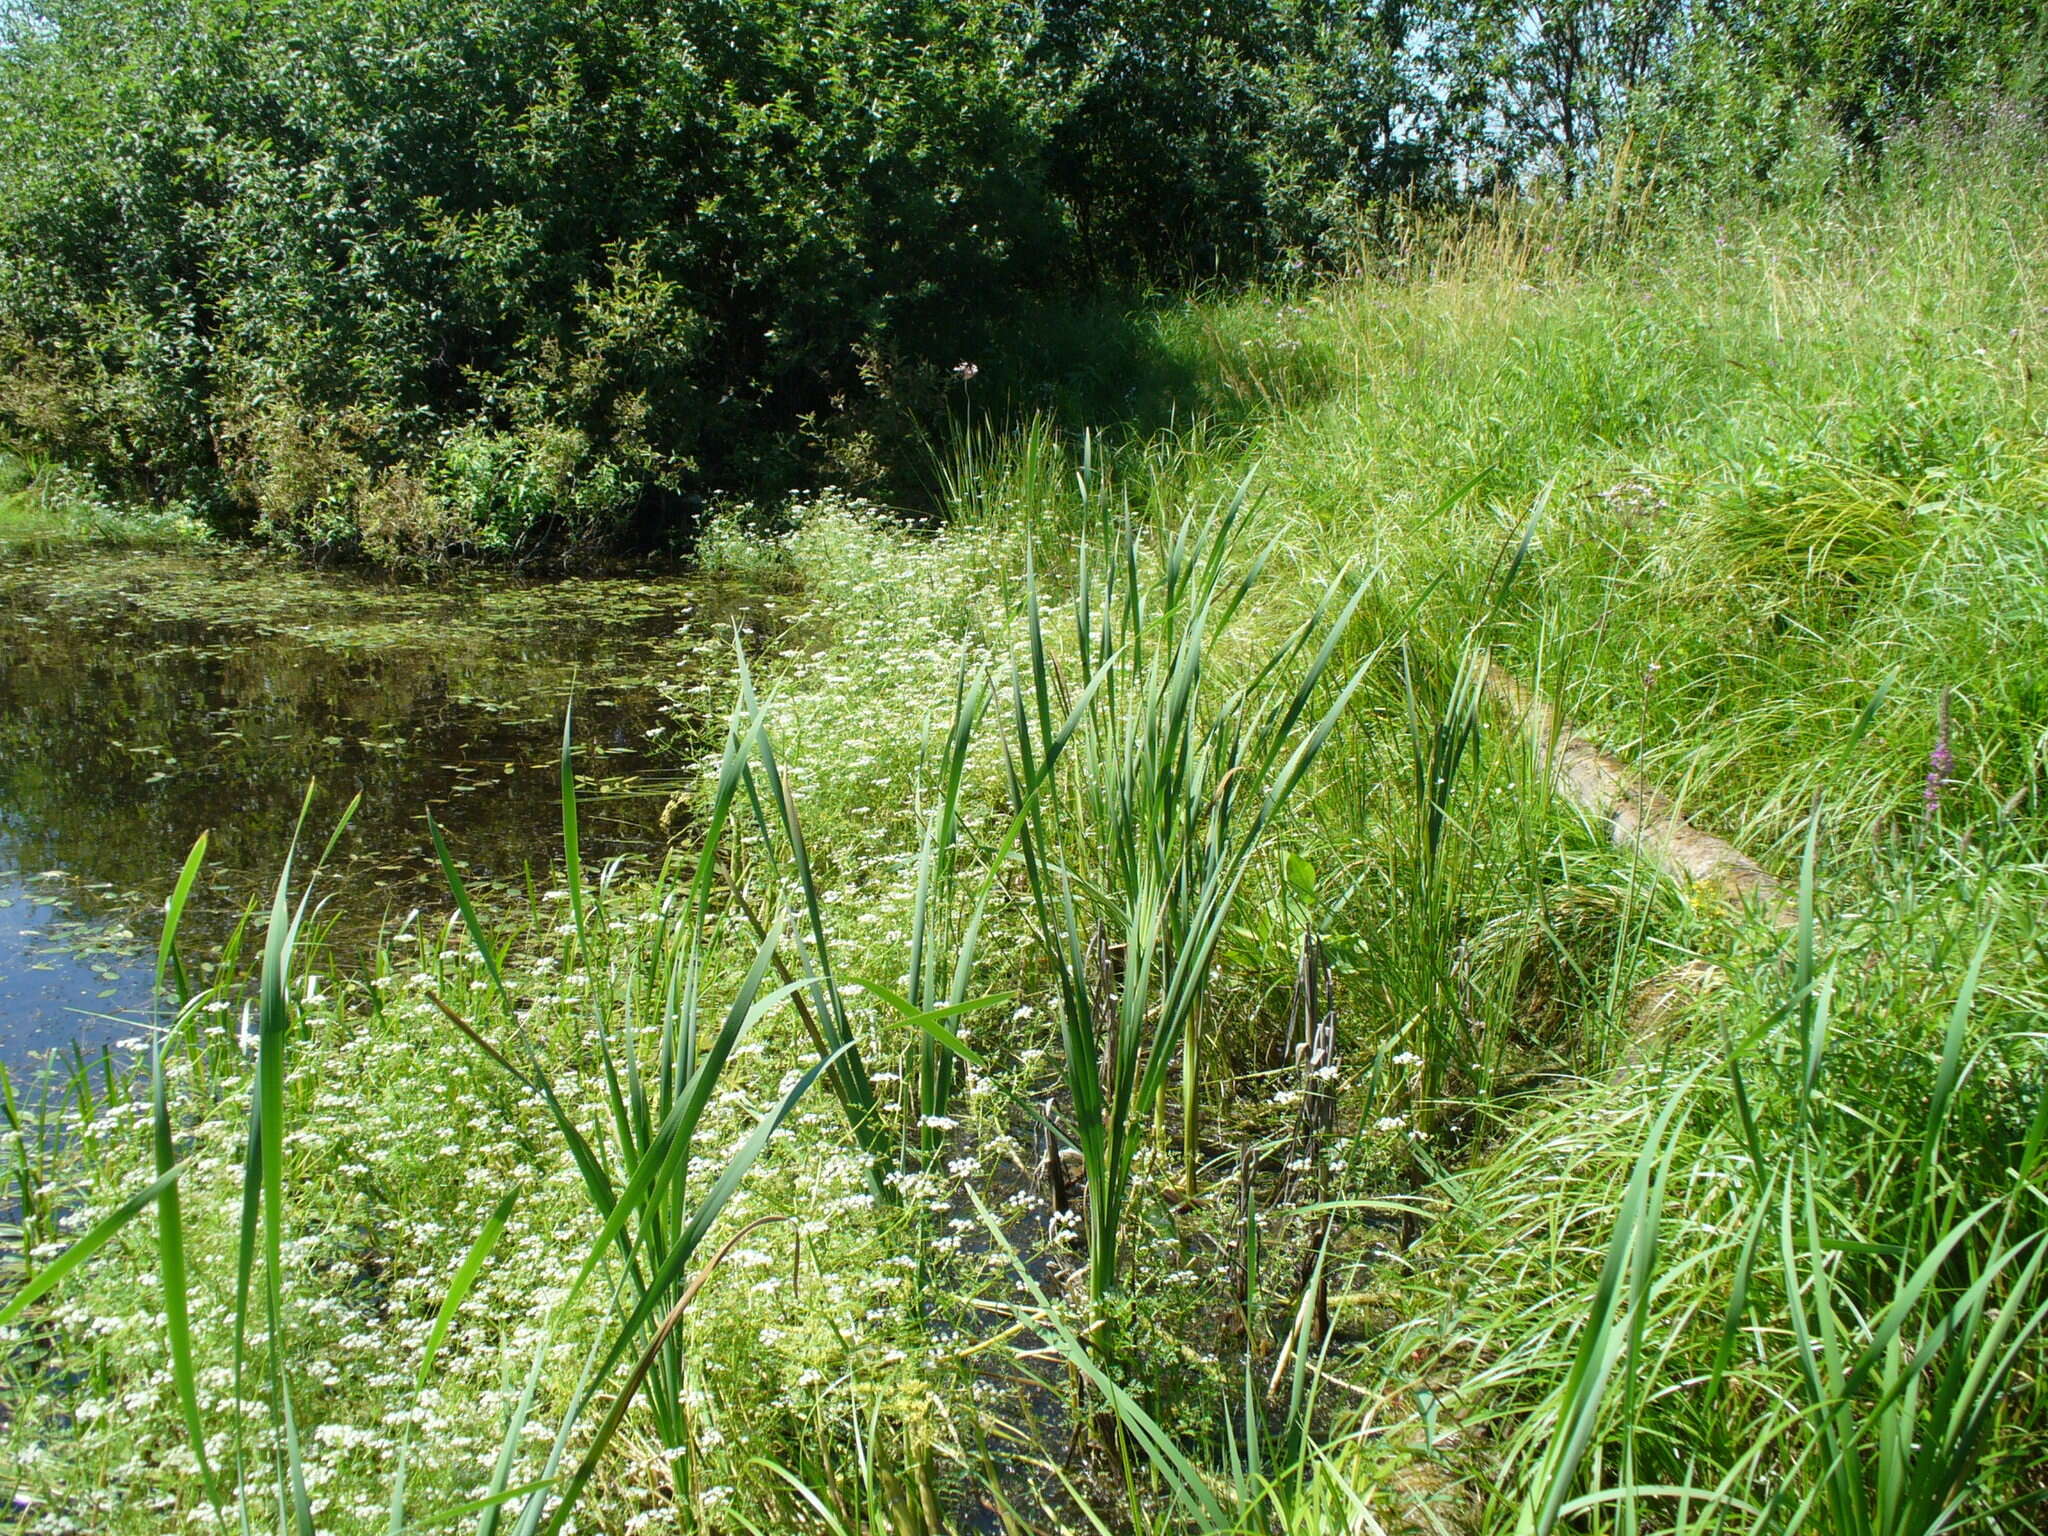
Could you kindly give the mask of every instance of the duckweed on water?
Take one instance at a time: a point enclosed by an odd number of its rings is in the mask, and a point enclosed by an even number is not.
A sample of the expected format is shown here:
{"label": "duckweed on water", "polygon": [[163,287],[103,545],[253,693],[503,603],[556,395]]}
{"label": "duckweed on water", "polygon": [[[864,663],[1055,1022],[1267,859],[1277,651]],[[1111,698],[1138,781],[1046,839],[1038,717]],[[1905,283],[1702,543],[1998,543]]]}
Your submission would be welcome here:
{"label": "duckweed on water", "polygon": [[[353,898],[335,913],[334,942],[359,954],[384,920],[432,898],[438,883],[424,849],[424,812],[461,807],[460,851],[479,887],[516,887],[544,877],[553,804],[553,739],[572,694],[593,740],[584,764],[594,853],[645,856],[662,844],[661,814],[704,713],[677,685],[728,654],[735,628],[753,644],[789,625],[792,605],[764,582],[624,578],[542,583],[473,576],[430,589],[323,572],[229,551],[201,555],[79,547],[0,558],[0,871],[35,876],[63,914],[66,946],[116,954],[125,930],[149,944],[170,873],[164,854],[211,829],[214,850],[191,922],[201,947],[223,943],[273,860],[310,778],[336,808],[360,792],[364,805],[336,856]],[[62,998],[36,1005],[14,998],[14,1040],[79,1031]],[[38,963],[11,951],[0,972]]]}

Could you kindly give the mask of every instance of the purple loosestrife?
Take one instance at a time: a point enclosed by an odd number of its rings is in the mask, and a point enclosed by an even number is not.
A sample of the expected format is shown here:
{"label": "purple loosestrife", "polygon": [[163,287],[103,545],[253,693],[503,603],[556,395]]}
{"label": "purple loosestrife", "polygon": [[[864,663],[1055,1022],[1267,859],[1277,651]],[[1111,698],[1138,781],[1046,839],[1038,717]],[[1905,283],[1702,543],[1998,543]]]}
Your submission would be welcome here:
{"label": "purple loosestrife", "polygon": [[1929,768],[1924,785],[1923,796],[1926,814],[1931,818],[1939,811],[1943,787],[1950,781],[1956,763],[1950,745],[1949,691],[1945,688],[1939,699],[1937,737],[1929,758]]}

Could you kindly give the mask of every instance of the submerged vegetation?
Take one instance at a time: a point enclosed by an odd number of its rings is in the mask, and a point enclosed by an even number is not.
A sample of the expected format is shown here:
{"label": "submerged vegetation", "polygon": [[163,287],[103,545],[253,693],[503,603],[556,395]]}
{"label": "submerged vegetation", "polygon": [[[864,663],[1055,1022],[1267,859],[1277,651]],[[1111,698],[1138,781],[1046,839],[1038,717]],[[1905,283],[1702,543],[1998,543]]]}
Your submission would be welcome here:
{"label": "submerged vegetation", "polygon": [[[705,530],[702,565],[802,594],[786,631],[671,681],[698,720],[658,877],[585,858],[570,719],[553,885],[479,904],[460,878],[461,807],[434,828],[448,901],[386,932],[362,974],[335,974],[311,933],[352,891],[313,871],[345,808],[316,794],[270,909],[209,973],[183,962],[175,928],[205,849],[172,900],[150,1051],[7,1097],[19,1243],[6,1322],[4,1465],[26,1530],[657,1530],[1794,1533],[2026,1532],[2048,1524],[2047,1248],[2048,406],[2048,183],[2031,137],[2001,139],[1923,140],[1879,186],[1659,223],[1617,243],[1581,204],[1413,230],[1379,277],[1163,306],[1146,321],[1199,408],[1159,431],[1107,439],[1040,421],[968,434],[946,473],[944,530],[920,533],[837,491],[763,521],[730,508]],[[1744,906],[1665,876],[1578,804],[1485,681],[1498,667],[1776,875],[1782,895]]]}

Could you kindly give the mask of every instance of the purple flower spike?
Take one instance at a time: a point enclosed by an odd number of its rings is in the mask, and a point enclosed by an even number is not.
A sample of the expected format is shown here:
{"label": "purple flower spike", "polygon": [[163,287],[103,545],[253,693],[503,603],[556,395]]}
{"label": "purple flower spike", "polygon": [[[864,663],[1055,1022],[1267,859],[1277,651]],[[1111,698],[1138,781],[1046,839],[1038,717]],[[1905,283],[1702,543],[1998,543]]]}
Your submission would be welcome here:
{"label": "purple flower spike", "polygon": [[1928,771],[1923,792],[1926,813],[1931,817],[1938,811],[1943,788],[1951,781],[1955,763],[1949,740],[1949,719],[1948,696],[1945,689],[1940,701],[1937,741],[1930,754]]}

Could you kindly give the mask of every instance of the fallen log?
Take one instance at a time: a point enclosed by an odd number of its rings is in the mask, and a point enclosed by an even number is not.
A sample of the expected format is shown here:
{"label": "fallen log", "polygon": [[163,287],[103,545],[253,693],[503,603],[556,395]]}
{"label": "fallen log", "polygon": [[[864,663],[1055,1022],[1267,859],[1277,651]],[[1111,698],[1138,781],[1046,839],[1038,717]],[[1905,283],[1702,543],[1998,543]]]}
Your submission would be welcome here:
{"label": "fallen log", "polygon": [[1597,824],[1604,824],[1615,846],[1635,849],[1662,873],[1682,885],[1703,886],[1732,907],[1757,911],[1777,927],[1789,927],[1796,922],[1795,904],[1783,884],[1769,871],[1726,840],[1697,828],[1678,810],[1675,801],[1640,776],[1625,761],[1571,730],[1549,701],[1487,657],[1483,660],[1483,690],[1517,723],[1532,744],[1555,789]]}

